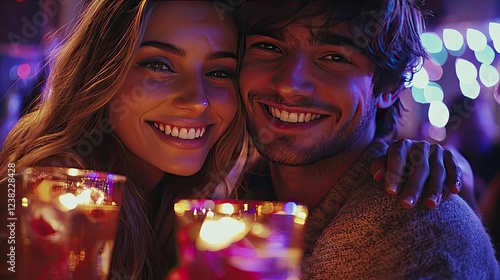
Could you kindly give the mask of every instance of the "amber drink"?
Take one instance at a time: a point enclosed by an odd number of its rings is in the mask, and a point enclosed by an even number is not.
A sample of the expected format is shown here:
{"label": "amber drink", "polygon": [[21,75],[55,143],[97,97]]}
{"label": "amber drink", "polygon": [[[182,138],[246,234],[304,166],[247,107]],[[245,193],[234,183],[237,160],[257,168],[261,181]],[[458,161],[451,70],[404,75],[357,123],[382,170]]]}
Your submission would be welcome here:
{"label": "amber drink", "polygon": [[122,190],[126,179],[124,176],[108,173],[70,168],[32,167],[26,170],[23,175],[23,193],[21,201],[21,226],[23,279],[108,279],[113,245],[118,224],[120,207],[122,200]]}
{"label": "amber drink", "polygon": [[180,265],[188,269],[189,279],[201,279],[208,280],[212,279],[223,280],[235,279],[242,280],[291,280],[300,279],[300,265],[303,254],[303,244],[304,224],[308,214],[307,208],[303,205],[292,202],[260,201],[228,200],[181,200],[175,204],[174,208],[177,216],[177,227],[178,249]]}

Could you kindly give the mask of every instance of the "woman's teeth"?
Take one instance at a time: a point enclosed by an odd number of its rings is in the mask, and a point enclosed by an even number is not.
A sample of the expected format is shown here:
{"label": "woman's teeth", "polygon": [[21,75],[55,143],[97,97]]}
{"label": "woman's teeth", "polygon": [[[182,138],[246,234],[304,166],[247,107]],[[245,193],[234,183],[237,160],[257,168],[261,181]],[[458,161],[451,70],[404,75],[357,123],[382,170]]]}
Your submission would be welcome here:
{"label": "woman's teeth", "polygon": [[154,122],[154,126],[161,131],[167,135],[182,139],[194,139],[202,137],[204,134],[206,129],[205,128],[181,128],[177,127]]}
{"label": "woman's teeth", "polygon": [[284,122],[297,123],[307,122],[311,121],[316,120],[322,117],[322,115],[310,113],[290,113],[284,110],[280,110],[280,109],[274,107],[268,106],[270,112],[272,116]]}

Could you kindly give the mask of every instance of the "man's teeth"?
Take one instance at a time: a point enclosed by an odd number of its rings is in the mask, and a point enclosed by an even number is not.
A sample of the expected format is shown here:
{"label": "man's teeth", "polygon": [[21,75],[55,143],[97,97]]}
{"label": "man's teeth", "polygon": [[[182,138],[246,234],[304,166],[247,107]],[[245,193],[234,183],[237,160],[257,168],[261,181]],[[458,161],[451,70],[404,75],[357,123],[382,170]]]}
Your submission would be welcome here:
{"label": "man's teeth", "polygon": [[308,113],[290,113],[284,110],[281,110],[274,107],[269,107],[272,116],[285,122],[296,123],[307,122],[315,120],[320,118],[323,115]]}
{"label": "man's teeth", "polygon": [[205,132],[205,128],[179,128],[174,126],[166,125],[154,122],[154,126],[167,135],[168,135],[182,139],[194,139],[199,138],[203,136]]}

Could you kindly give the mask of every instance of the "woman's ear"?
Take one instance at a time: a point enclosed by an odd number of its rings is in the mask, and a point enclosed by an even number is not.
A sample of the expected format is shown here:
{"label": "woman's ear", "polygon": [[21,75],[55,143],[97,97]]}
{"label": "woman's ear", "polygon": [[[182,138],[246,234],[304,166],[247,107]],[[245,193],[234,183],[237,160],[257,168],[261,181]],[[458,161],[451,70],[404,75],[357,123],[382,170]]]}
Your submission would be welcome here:
{"label": "woman's ear", "polygon": [[377,100],[377,108],[381,109],[385,109],[388,108],[394,104],[394,103],[397,99],[399,94],[385,93],[380,93]]}

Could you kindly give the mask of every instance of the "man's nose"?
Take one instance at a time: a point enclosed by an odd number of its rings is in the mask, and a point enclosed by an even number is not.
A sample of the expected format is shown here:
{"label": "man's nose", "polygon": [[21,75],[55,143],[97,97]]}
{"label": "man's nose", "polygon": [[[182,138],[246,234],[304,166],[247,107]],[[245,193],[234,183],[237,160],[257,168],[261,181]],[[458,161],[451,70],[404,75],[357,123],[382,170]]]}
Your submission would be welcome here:
{"label": "man's nose", "polygon": [[272,77],[271,86],[273,90],[274,90],[284,97],[288,97],[291,98],[311,95],[314,91],[314,85],[310,75],[311,67],[313,67],[308,57],[305,54],[297,53],[295,54],[291,54],[283,58],[279,67]]}

